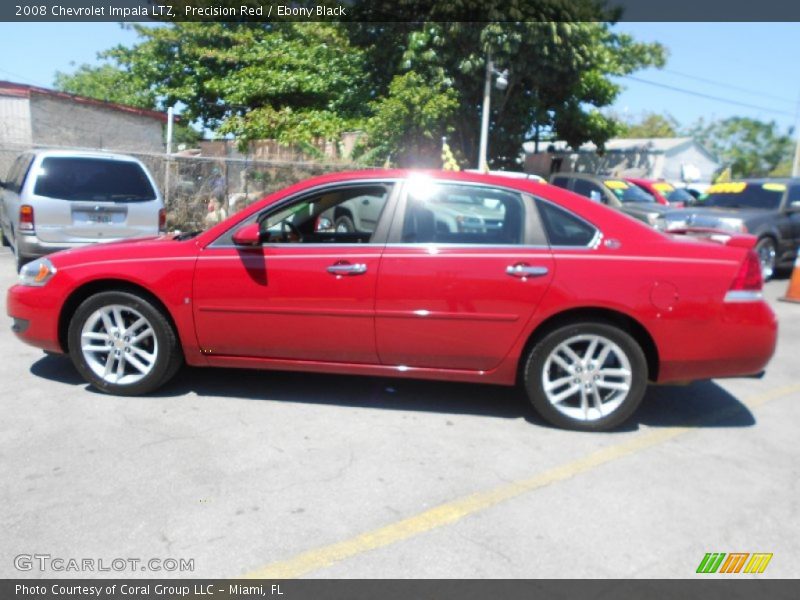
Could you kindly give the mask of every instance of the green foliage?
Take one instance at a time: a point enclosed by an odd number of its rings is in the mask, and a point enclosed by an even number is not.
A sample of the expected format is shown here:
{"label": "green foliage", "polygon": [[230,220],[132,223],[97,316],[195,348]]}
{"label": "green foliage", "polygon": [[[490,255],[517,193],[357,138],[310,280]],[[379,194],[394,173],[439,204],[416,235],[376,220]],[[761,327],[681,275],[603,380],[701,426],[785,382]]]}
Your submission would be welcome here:
{"label": "green foliage", "polygon": [[779,173],[786,169],[785,164],[791,165],[794,144],[791,130],[782,133],[774,121],[766,122],[744,117],[734,117],[707,124],[701,120],[687,131],[716,155],[722,163],[731,167],[733,178],[754,177],[761,177]]}
{"label": "green foliage", "polygon": [[99,66],[92,66],[84,64],[71,74],[56,71],[54,87],[59,90],[73,94],[145,109],[153,109],[156,105],[156,95],[147,82],[138,78],[128,71],[123,70],[111,64],[103,64]]}
{"label": "green foliage", "polygon": [[[430,0],[356,1],[351,14],[359,14],[360,22],[172,23],[157,27],[134,25],[141,41],[130,48],[119,46],[101,54],[130,82],[136,82],[145,98],[161,108],[181,103],[186,121],[200,123],[218,134],[231,134],[244,144],[253,139],[272,138],[284,143],[307,144],[320,139],[337,140],[344,131],[360,129],[367,133],[357,150],[362,161],[374,163],[390,159],[398,165],[440,165],[440,138],[446,134],[456,160],[467,166],[477,163],[482,100],[487,56],[491,56],[498,69],[508,69],[508,87],[503,91],[493,90],[490,119],[489,162],[493,168],[515,166],[523,142],[536,136],[559,137],[574,147],[591,140],[600,147],[619,130],[615,120],[599,112],[614,101],[621,89],[609,77],[663,64],[665,51],[659,44],[643,44],[612,30],[611,24],[618,15],[599,0],[455,0],[447,4]],[[401,10],[418,18],[415,23],[392,23],[390,17]],[[471,14],[493,22],[468,22]]]}
{"label": "green foliage", "polygon": [[679,124],[675,118],[668,114],[662,115],[654,113],[645,113],[640,120],[621,123],[618,137],[629,138],[677,137],[678,134]]}

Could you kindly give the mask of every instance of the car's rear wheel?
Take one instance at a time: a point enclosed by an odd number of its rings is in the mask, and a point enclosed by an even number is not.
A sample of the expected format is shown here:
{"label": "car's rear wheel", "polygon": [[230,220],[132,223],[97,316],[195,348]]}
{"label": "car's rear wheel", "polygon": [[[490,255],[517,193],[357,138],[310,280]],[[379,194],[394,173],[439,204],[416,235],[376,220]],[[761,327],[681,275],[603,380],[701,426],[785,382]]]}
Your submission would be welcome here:
{"label": "car's rear wheel", "polygon": [[761,265],[763,281],[767,281],[773,277],[776,265],[776,245],[773,238],[765,237],[758,240],[755,249]]}
{"label": "car's rear wheel", "polygon": [[148,300],[136,294],[118,291],[97,293],[85,300],[75,312],[69,324],[68,339],[70,357],[77,369],[88,382],[104,392],[121,395],[136,395],[148,393],[163,385],[173,376],[182,363],[182,357],[176,334],[163,312]]}
{"label": "car's rear wheel", "polygon": [[579,322],[560,327],[548,333],[529,353],[524,374],[526,392],[535,409],[545,420],[558,427],[588,431],[602,431],[616,427],[628,419],[640,404],[646,389],[648,375],[646,358],[640,346],[630,335],[614,325],[600,322]]}

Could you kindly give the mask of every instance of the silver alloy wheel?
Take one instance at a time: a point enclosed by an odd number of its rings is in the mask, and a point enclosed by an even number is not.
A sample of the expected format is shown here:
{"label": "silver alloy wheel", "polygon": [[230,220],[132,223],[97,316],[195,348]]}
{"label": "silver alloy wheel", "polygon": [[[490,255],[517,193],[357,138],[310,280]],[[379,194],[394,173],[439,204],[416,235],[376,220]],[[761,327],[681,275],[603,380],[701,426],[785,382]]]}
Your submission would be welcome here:
{"label": "silver alloy wheel", "polygon": [[155,366],[158,354],[158,343],[152,324],[138,311],[128,306],[116,304],[104,306],[96,311],[85,321],[81,331],[81,350],[86,363],[95,374],[106,382],[117,385],[128,385],[137,383],[151,372]]}
{"label": "silver alloy wheel", "polygon": [[767,237],[765,240],[758,244],[758,254],[761,267],[763,280],[766,281],[770,279],[774,273],[776,254],[776,250],[774,245]]}
{"label": "silver alloy wheel", "polygon": [[557,346],[546,359],[542,373],[542,386],[548,401],[561,413],[573,419],[583,421],[593,421],[610,415],[624,402],[632,386],[632,371],[629,359],[623,350],[608,338],[594,334],[572,336]]}

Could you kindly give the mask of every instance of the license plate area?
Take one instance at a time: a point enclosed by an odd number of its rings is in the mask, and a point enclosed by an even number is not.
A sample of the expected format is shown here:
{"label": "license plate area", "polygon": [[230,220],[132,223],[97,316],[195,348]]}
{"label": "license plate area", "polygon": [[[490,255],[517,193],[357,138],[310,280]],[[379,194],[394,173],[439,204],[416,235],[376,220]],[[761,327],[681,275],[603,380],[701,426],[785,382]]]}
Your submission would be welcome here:
{"label": "license plate area", "polygon": [[124,224],[126,219],[126,211],[122,210],[111,210],[103,208],[97,209],[75,209],[72,214],[73,220],[73,225],[82,226],[99,226],[120,224]]}

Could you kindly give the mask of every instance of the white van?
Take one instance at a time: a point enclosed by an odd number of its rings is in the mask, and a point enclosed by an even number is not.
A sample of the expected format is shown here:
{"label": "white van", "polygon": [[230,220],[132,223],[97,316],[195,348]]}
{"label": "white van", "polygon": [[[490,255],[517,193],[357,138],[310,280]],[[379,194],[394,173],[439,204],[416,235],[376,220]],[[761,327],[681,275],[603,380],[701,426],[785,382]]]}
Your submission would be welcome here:
{"label": "white van", "polygon": [[134,237],[156,235],[165,228],[165,213],[162,197],[152,176],[141,162],[130,156],[109,153],[50,150],[34,150],[20,155],[13,164],[5,181],[1,181],[0,223],[3,245],[12,246],[16,259],[17,269],[30,260],[57,251],[94,243]]}

